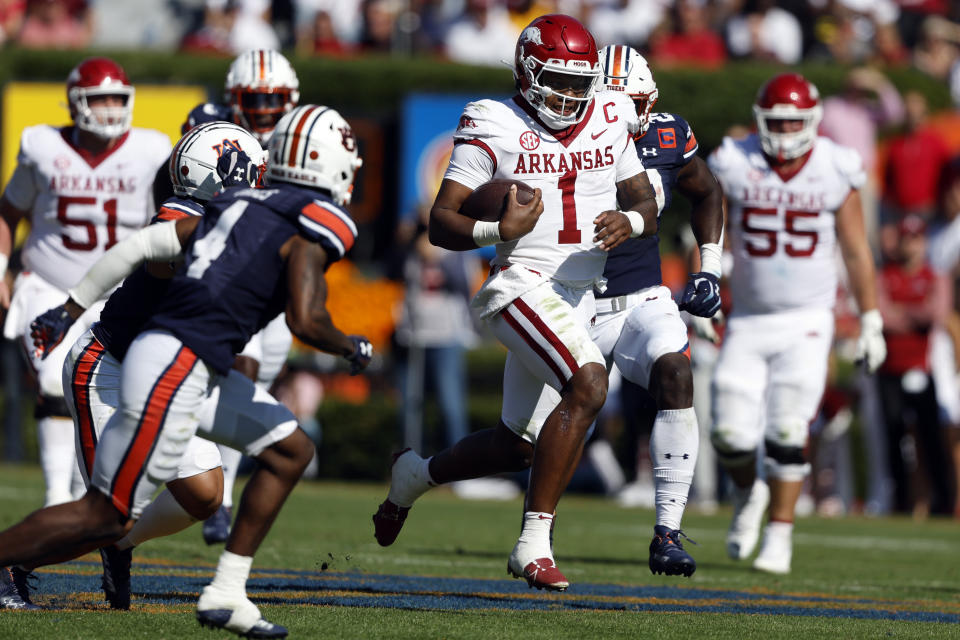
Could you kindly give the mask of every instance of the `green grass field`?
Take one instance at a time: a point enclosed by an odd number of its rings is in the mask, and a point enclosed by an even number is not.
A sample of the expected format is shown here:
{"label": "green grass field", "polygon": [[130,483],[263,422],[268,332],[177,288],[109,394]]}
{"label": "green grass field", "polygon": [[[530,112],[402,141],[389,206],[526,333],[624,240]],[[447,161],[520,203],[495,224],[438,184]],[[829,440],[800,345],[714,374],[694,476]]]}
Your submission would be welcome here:
{"label": "green grass field", "polygon": [[[714,516],[687,514],[684,529],[699,545],[689,547],[699,566],[691,579],[650,575],[646,550],[652,533],[652,511],[621,508],[600,498],[569,496],[561,501],[555,544],[557,562],[573,585],[565,594],[534,591],[505,574],[506,559],[519,532],[520,502],[462,501],[446,490],[436,490],[417,502],[397,543],[386,549],[374,542],[370,517],[385,493],[384,486],[305,482],[296,489],[256,559],[249,592],[266,617],[289,628],[291,638],[762,638],[960,638],[960,524],[943,520],[920,524],[904,519],[803,519],[797,522],[793,573],[786,577],[765,576],[727,559],[722,546],[729,510]],[[36,602],[52,608],[43,612],[0,612],[0,628],[8,638],[228,638],[230,633],[202,631],[194,620],[194,598],[212,574],[220,548],[205,546],[198,526],[172,537],[153,541],[136,550],[133,581],[134,602],[131,612],[108,611],[99,591],[98,556],[40,571]],[[42,502],[41,477],[35,467],[0,466],[0,526],[10,526]]]}

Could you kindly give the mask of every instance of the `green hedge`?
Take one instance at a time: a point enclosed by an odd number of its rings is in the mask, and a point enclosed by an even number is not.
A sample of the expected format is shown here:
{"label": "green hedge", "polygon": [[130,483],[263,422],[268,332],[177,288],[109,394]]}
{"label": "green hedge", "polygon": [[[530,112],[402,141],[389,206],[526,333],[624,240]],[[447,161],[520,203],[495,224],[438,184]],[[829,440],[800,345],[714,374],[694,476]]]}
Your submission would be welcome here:
{"label": "green hedge", "polygon": [[[448,63],[429,58],[408,58],[373,56],[357,59],[311,58],[290,58],[300,77],[302,101],[329,104],[349,113],[364,113],[392,119],[403,96],[412,91],[448,92],[474,94],[478,97],[512,92],[511,73],[506,67],[473,67]],[[658,110],[677,112],[691,122],[704,151],[714,148],[731,124],[748,124],[752,118],[750,108],[757,89],[765,79],[784,68],[752,63],[732,63],[720,70],[662,70],[655,72],[661,95]],[[106,53],[122,64],[134,82],[198,83],[208,86],[213,97],[219,96],[230,58],[118,51]],[[0,57],[0,85],[9,80],[62,81],[83,54],[76,52],[42,52],[6,48]],[[949,107],[949,92],[942,83],[911,69],[892,69],[887,74],[901,90],[916,89],[927,95],[934,109]],[[829,95],[840,90],[847,69],[836,65],[809,64],[797,68],[819,86],[822,94]]]}

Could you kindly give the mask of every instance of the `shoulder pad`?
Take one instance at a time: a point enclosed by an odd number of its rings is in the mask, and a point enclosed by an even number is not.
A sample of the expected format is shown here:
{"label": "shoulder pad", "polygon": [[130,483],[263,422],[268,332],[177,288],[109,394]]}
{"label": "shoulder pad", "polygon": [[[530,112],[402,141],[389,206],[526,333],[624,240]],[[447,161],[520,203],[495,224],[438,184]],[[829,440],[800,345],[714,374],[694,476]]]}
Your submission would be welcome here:
{"label": "shoulder pad", "polygon": [[838,144],[826,137],[818,137],[817,145],[826,144],[831,148],[831,157],[838,173],[848,181],[852,189],[861,189],[867,180],[861,156],[855,149]]}
{"label": "shoulder pad", "polygon": [[501,103],[494,100],[485,99],[466,104],[458,122],[457,129],[453,136],[455,140],[486,138],[493,135],[495,123],[503,121],[503,116],[509,113],[509,109]]}
{"label": "shoulder pad", "polygon": [[743,145],[748,140],[737,140],[728,136],[723,138],[721,145],[711,153],[707,160],[709,168],[716,174],[726,171],[733,167],[737,162],[746,157],[747,151]]}
{"label": "shoulder pad", "polygon": [[640,119],[636,112],[636,108],[632,100],[622,92],[603,90],[596,93],[595,99],[601,106],[614,102],[616,113],[624,119],[629,133],[634,134],[639,131],[640,125]]}
{"label": "shoulder pad", "polygon": [[159,209],[151,224],[156,222],[176,220],[191,216],[201,216],[205,212],[201,203],[186,198],[172,197],[165,201]]}
{"label": "shoulder pad", "polygon": [[322,197],[317,197],[300,207],[296,222],[301,234],[312,242],[317,242],[324,247],[331,258],[331,262],[341,259],[353,246],[358,234],[355,224],[348,213],[330,200]]}

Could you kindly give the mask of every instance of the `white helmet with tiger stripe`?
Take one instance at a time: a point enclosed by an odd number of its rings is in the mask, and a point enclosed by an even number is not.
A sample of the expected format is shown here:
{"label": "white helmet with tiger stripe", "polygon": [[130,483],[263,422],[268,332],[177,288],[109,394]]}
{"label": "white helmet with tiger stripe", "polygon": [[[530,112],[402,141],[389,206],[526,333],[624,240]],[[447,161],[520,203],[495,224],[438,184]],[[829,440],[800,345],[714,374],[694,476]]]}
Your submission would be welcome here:
{"label": "white helmet with tiger stripe", "polygon": [[301,105],[284,116],[277,125],[269,144],[269,160],[267,174],[272,182],[284,182],[327,191],[338,204],[348,204],[351,198],[355,173],[362,164],[356,139],[348,122],[336,111],[329,107],[317,105]]}
{"label": "white helmet with tiger stripe", "polygon": [[299,103],[299,82],[296,74],[289,62],[280,52],[267,49],[254,49],[241,53],[232,63],[227,74],[225,84],[225,100],[230,105],[235,123],[244,127],[260,140],[265,146],[279,119]]}
{"label": "white helmet with tiger stripe", "polygon": [[645,58],[637,50],[625,45],[609,45],[600,50],[600,60],[604,75],[604,89],[623,92],[633,100],[640,123],[640,128],[637,135],[643,135],[648,129],[650,115],[658,98],[658,90],[651,71]]}
{"label": "white helmet with tiger stripe", "polygon": [[192,198],[204,202],[212,198],[222,187],[222,182],[217,170],[217,164],[220,157],[224,152],[232,149],[243,150],[253,162],[261,167],[261,173],[265,169],[266,155],[258,140],[247,130],[233,123],[215,121],[199,125],[186,133],[174,147],[169,161],[168,170],[174,193],[179,196]]}

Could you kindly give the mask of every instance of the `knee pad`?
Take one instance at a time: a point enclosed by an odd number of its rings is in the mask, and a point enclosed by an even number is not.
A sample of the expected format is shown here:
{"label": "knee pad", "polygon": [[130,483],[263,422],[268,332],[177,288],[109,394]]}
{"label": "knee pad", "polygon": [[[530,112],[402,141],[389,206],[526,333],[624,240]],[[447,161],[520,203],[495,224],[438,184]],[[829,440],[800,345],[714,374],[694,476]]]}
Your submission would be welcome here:
{"label": "knee pad", "polygon": [[724,467],[738,467],[747,463],[756,456],[757,447],[759,443],[741,432],[722,426],[715,426],[711,431],[710,438],[718,459]]}
{"label": "knee pad", "polygon": [[71,414],[66,402],[63,397],[50,396],[41,394],[38,397],[34,412],[34,418],[38,420],[43,418],[56,417],[71,419]]}
{"label": "knee pad", "polygon": [[769,476],[787,481],[802,481],[810,471],[810,465],[807,461],[804,451],[808,434],[808,424],[802,419],[787,419],[779,421],[769,429],[768,435],[765,439],[765,447],[766,451],[765,462],[766,469]]}

